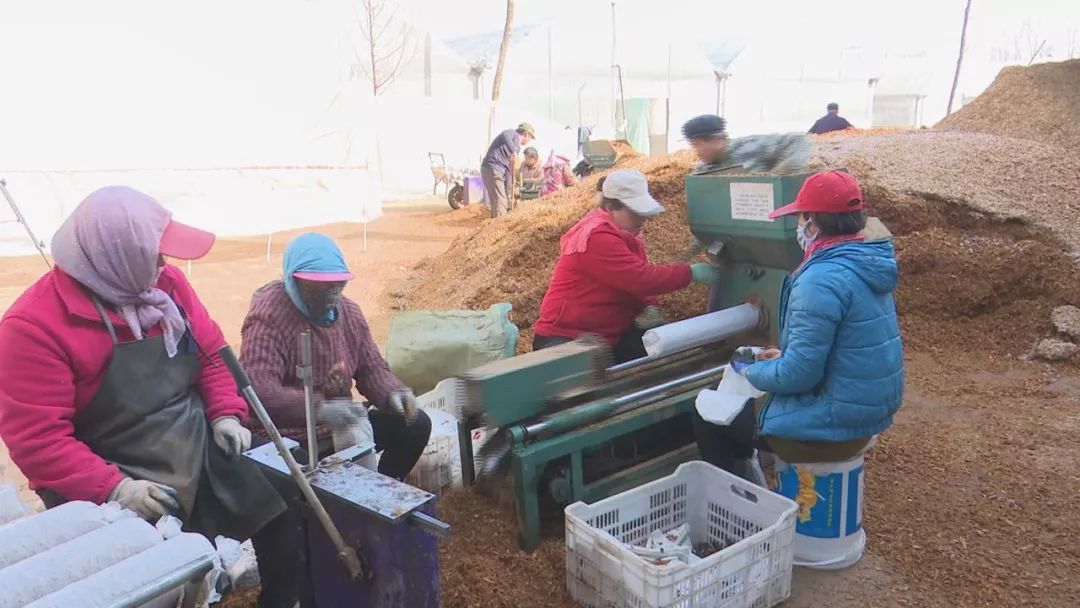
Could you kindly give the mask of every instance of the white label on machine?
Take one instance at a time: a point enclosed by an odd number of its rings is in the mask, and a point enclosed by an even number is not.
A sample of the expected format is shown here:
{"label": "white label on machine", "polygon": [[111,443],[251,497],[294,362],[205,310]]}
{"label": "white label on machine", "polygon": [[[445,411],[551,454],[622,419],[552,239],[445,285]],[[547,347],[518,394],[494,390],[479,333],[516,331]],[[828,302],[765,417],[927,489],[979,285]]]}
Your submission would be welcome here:
{"label": "white label on machine", "polygon": [[770,221],[768,216],[774,209],[774,203],[773,184],[769,183],[743,182],[731,182],[730,187],[731,211],[732,220]]}

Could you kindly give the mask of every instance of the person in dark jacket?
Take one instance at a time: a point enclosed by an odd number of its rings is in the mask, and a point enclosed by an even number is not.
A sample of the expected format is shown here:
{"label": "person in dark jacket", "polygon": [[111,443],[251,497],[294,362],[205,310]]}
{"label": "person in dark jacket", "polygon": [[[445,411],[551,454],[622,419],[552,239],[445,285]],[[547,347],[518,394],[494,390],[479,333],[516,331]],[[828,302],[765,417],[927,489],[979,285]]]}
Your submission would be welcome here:
{"label": "person in dark jacket", "polygon": [[852,124],[839,115],[839,105],[834,102],[827,105],[827,114],[815,122],[808,132],[811,134],[823,134],[835,131],[839,131],[853,128]]}
{"label": "person in dark jacket", "polygon": [[729,150],[725,119],[715,115],[701,115],[688,120],[682,127],[682,134],[699,160],[691,173],[695,175],[706,174],[714,172],[725,166],[729,156]]}
{"label": "person in dark jacket", "polygon": [[481,177],[491,217],[498,217],[506,213],[509,207],[509,196],[512,192],[513,180],[518,168],[518,156],[523,146],[528,145],[535,137],[535,129],[528,123],[521,123],[516,129],[504,131],[498,135],[489,147],[481,166]]}
{"label": "person in dark jacket", "polygon": [[551,282],[540,307],[540,316],[534,327],[533,349],[537,350],[573,340],[585,334],[597,335],[613,347],[616,363],[646,356],[641,339],[644,331],[662,323],[657,296],[684,288],[692,283],[711,284],[718,278],[718,270],[707,263],[649,264],[640,234],[647,220],[664,211],[664,207],[649,194],[646,177],[638,171],[621,170],[613,172],[600,182],[601,207],[590,212],[561,237],[560,253]]}
{"label": "person in dark jacket", "polygon": [[784,281],[779,304],[780,348],[765,350],[748,360],[734,356],[730,367],[766,396],[749,401],[730,426],[712,425],[694,413],[695,435],[704,460],[745,477],[755,448],[777,453],[783,460],[794,463],[845,461],[864,450],[873,436],[889,428],[902,400],[904,379],[903,351],[893,293],[898,283],[898,269],[892,242],[867,234],[862,192],[854,177],[838,170],[811,175],[794,202],[771,213],[770,218],[799,214],[798,239],[806,253],[802,264]]}

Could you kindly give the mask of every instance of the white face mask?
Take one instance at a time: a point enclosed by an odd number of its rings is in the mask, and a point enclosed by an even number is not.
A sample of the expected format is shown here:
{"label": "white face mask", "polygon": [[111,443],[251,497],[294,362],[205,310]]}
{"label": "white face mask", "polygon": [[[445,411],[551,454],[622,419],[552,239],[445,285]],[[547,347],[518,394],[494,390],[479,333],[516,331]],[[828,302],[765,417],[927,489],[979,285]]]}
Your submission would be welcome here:
{"label": "white face mask", "polygon": [[812,235],[808,234],[808,229],[811,223],[808,221],[797,227],[797,240],[801,248],[806,251],[817,238],[817,234]]}

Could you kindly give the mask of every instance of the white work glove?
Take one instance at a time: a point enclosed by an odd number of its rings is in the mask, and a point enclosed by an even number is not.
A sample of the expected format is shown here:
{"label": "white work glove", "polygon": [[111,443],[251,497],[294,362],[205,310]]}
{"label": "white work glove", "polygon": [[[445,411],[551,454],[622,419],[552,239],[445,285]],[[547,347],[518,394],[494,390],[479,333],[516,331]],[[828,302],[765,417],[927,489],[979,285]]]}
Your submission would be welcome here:
{"label": "white work glove", "polygon": [[116,501],[124,508],[133,511],[145,520],[154,521],[164,516],[177,514],[180,509],[175,489],[149,481],[124,478],[112,491],[109,496],[109,501]]}
{"label": "white work glove", "polygon": [[404,416],[406,420],[407,425],[415,421],[418,411],[415,395],[410,389],[401,389],[394,392],[389,396],[387,406],[393,411]]}
{"label": "white work glove", "polygon": [[319,424],[325,425],[335,432],[353,432],[367,416],[365,411],[353,401],[345,399],[335,399],[323,402],[317,411],[317,419]]}
{"label": "white work glove", "polygon": [[246,451],[250,448],[252,437],[251,431],[241,425],[238,419],[230,416],[217,419],[211,425],[214,441],[226,454],[232,456]]}
{"label": "white work glove", "polygon": [[374,443],[374,435],[372,426],[366,411],[362,408],[353,408],[359,411],[362,415],[358,423],[344,428],[340,428],[332,430],[332,439],[334,451],[339,452],[345,449],[364,443]]}

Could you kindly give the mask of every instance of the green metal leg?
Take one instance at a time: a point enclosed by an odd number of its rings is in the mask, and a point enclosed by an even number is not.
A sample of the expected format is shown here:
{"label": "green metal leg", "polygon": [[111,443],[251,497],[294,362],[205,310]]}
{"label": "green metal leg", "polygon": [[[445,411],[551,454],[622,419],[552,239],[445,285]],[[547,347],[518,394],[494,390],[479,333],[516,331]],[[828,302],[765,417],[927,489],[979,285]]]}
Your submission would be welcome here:
{"label": "green metal leg", "polygon": [[464,416],[458,423],[459,454],[461,465],[463,487],[473,486],[475,482],[474,459],[471,440],[471,433],[473,426]]}
{"label": "green metal leg", "polygon": [[526,551],[531,552],[540,544],[540,519],[538,495],[537,491],[540,471],[528,460],[523,460],[515,453],[513,467],[516,498],[516,513],[519,532],[519,545]]}
{"label": "green metal leg", "polygon": [[572,494],[571,501],[580,499],[584,494],[584,474],[582,452],[576,451],[571,454],[571,474]]}

